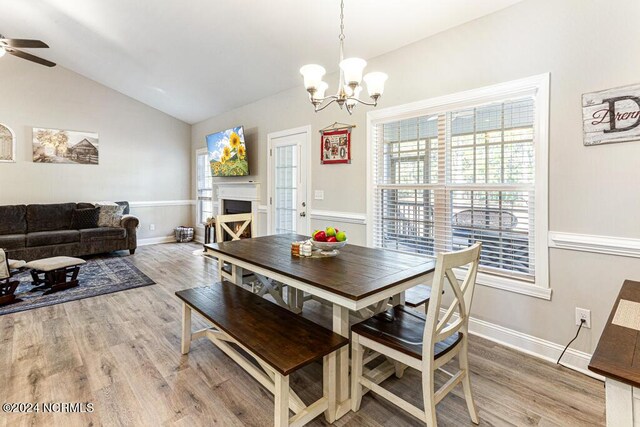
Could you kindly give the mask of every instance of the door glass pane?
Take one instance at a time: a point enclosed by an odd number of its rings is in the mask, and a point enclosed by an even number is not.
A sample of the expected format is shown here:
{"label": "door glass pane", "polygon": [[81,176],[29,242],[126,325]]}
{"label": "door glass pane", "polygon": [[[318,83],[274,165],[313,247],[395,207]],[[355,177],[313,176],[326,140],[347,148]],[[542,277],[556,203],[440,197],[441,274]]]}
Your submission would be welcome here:
{"label": "door glass pane", "polygon": [[298,172],[298,149],[296,145],[275,147],[275,192],[274,196],[275,216],[275,233],[296,233],[297,198]]}

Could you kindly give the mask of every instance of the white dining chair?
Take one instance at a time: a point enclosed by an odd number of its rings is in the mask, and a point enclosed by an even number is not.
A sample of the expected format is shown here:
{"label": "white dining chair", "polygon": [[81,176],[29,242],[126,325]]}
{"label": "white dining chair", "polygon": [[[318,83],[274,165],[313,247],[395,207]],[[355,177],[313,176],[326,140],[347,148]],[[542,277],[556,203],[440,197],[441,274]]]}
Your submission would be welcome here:
{"label": "white dining chair", "polygon": [[[216,233],[215,231],[216,242],[220,243],[231,240],[232,241],[240,240],[245,230],[249,229],[252,237],[256,237],[256,227],[252,213],[244,213],[242,214],[235,214],[217,215],[215,221]],[[230,265],[222,262],[218,262],[218,270],[221,280],[227,279],[235,284],[236,280],[233,269]],[[243,272],[242,282],[247,284],[256,279],[251,272]],[[232,227],[232,223],[238,227]]]}
{"label": "white dining chair", "polygon": [[[424,315],[399,305],[393,308],[392,322],[376,316],[352,326],[352,411],[359,411],[364,387],[391,402],[432,427],[437,426],[436,405],[461,382],[471,421],[477,425],[479,421],[472,395],[468,359],[468,324],[481,250],[481,243],[477,243],[468,248],[455,252],[438,254],[430,298]],[[363,371],[363,353],[365,347],[388,357],[408,367],[421,371],[424,409],[419,408],[373,382]],[[457,356],[459,370],[450,378],[440,389],[435,390],[434,372]],[[442,292],[446,279],[453,292],[453,300],[441,317]],[[462,283],[458,281],[455,270],[465,275]]]}

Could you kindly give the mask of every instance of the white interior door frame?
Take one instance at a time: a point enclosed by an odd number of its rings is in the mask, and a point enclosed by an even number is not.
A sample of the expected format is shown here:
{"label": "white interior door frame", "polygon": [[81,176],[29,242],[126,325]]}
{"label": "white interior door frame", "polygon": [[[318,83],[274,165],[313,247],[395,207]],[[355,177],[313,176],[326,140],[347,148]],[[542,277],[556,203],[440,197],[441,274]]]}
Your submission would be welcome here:
{"label": "white interior door frame", "polygon": [[274,196],[273,191],[274,178],[273,175],[273,156],[271,155],[274,143],[273,140],[284,137],[301,134],[305,134],[305,159],[300,159],[306,161],[306,171],[301,169],[301,173],[306,174],[306,207],[307,211],[306,218],[306,235],[310,234],[310,217],[309,213],[311,210],[310,202],[311,198],[311,175],[312,145],[312,132],[311,125],[308,125],[299,127],[270,133],[267,136],[267,150],[266,155],[268,160],[267,175],[267,226],[268,234],[273,234],[274,205],[272,202]]}

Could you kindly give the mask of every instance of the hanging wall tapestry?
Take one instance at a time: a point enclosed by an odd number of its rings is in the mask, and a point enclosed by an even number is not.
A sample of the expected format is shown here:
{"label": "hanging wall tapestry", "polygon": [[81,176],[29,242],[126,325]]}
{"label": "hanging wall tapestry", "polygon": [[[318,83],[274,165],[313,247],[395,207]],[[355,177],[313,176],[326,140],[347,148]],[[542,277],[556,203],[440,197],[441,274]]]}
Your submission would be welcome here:
{"label": "hanging wall tapestry", "polygon": [[0,124],[0,162],[15,162],[16,152],[16,142],[15,135],[11,129],[7,125]]}
{"label": "hanging wall tapestry", "polygon": [[341,124],[336,122],[320,131],[321,137],[321,164],[351,163],[351,131],[356,125]]}
{"label": "hanging wall tapestry", "polygon": [[54,129],[33,128],[33,161],[39,163],[62,163],[96,165],[99,163],[99,146],[97,133],[71,131]]}
{"label": "hanging wall tapestry", "polygon": [[584,146],[640,140],[640,84],[585,94],[582,97],[584,140]]}

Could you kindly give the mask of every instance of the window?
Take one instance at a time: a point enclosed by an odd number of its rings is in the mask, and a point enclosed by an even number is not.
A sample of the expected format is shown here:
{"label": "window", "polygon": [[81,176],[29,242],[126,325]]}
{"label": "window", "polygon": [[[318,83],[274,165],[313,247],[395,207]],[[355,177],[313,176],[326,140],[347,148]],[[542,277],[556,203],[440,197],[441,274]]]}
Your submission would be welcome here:
{"label": "window", "polygon": [[[546,166],[547,160],[546,113],[548,106],[545,76],[541,76],[401,107],[369,113],[369,130],[372,152],[370,168],[369,217],[370,244],[378,247],[433,256],[442,251],[458,250],[480,240],[483,244],[480,264],[485,284],[499,283],[502,288],[548,287],[546,227]],[[533,295],[550,296],[550,292],[530,291]]]}
{"label": "window", "polygon": [[213,199],[212,180],[208,156],[208,152],[205,148],[196,152],[196,171],[197,175],[196,184],[196,194],[197,225],[202,225],[206,223],[206,220],[214,215],[213,210]]}

